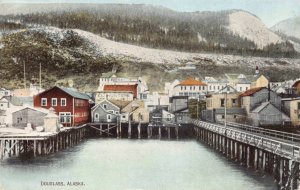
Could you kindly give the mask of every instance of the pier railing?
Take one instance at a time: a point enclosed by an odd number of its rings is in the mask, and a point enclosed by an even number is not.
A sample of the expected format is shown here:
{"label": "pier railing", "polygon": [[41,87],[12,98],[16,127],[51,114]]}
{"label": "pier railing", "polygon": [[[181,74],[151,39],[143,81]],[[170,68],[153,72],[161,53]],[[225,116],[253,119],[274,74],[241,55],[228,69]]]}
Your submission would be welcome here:
{"label": "pier railing", "polygon": [[[227,126],[229,127],[233,127],[239,129],[254,133],[265,135],[285,140],[296,142],[300,142],[300,134],[296,134],[292,133],[284,132],[276,130],[268,129],[242,124],[231,122],[227,122]],[[224,122],[223,122],[219,122],[217,123],[224,124]]]}
{"label": "pier railing", "polygon": [[223,125],[216,124],[205,122],[198,120],[192,120],[192,121],[195,126],[204,128],[208,130],[219,134],[240,142],[254,146],[259,148],[290,159],[300,161],[300,145],[296,145],[295,143],[290,143],[275,139],[276,138],[269,138],[256,133],[252,133],[251,131],[246,131],[238,129],[223,126]]}

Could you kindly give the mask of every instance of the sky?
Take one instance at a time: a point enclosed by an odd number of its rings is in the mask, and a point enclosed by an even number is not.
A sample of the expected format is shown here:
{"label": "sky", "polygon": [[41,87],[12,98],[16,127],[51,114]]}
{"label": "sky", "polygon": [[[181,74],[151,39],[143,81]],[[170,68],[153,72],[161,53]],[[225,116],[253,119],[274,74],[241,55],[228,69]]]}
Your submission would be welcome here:
{"label": "sky", "polygon": [[300,16],[300,0],[0,0],[0,3],[112,3],[135,4],[147,4],[158,5],[162,6],[178,11],[184,11],[188,12],[199,11],[215,11],[233,9],[242,9],[250,12],[258,16],[269,28],[280,21],[284,20],[291,17]]}

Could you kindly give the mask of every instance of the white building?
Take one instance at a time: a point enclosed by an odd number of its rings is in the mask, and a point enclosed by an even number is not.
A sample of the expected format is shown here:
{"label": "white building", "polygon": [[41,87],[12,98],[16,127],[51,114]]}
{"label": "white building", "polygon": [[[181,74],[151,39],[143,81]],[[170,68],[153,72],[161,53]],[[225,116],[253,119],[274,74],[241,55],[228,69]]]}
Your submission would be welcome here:
{"label": "white building", "polygon": [[147,111],[152,111],[154,109],[159,105],[162,107],[168,108],[170,103],[169,102],[169,98],[168,94],[162,93],[154,92],[151,94],[149,94],[147,100],[144,100],[145,104],[145,107],[149,110]]}
{"label": "white building", "polygon": [[107,85],[138,85],[138,90],[137,95],[138,99],[147,99],[147,96],[149,92],[148,87],[146,83],[141,77],[133,78],[129,78],[119,77],[112,73],[106,73],[102,75],[99,80],[99,86],[97,91],[104,91],[104,86]]}
{"label": "white building", "polygon": [[172,83],[166,83],[165,85],[165,89],[166,95],[167,93],[169,97],[176,96],[187,96],[192,99],[194,99],[203,98],[207,92],[207,87],[206,83],[203,82],[196,79],[195,79],[190,78],[180,82],[177,80],[176,80]]}
{"label": "white building", "polygon": [[7,89],[3,88],[0,88],[0,98],[4,96],[11,96],[11,91]]}
{"label": "white building", "polygon": [[227,85],[228,85],[228,81],[224,79],[218,79],[218,80],[213,77],[205,77],[205,80],[204,80],[207,85],[207,93],[215,93],[222,89]]}

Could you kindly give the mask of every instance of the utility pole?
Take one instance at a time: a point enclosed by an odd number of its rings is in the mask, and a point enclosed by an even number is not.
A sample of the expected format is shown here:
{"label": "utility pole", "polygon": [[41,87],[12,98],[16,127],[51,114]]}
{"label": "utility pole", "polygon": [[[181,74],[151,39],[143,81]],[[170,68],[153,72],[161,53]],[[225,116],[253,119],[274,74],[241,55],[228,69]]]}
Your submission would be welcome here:
{"label": "utility pole", "polygon": [[225,111],[224,109],[225,113],[225,115],[224,113],[225,117],[224,120],[225,118],[224,122],[225,128],[227,127],[227,94],[228,86],[226,86],[225,93]]}
{"label": "utility pole", "polygon": [[25,61],[23,61],[24,73],[24,89],[26,89],[26,73],[25,75],[26,71],[25,66]]}
{"label": "utility pole", "polygon": [[39,72],[40,70],[39,75],[39,92],[40,92],[42,88],[41,81],[41,71],[42,73],[41,68],[41,61],[40,63],[39,67],[40,65],[40,69]]}

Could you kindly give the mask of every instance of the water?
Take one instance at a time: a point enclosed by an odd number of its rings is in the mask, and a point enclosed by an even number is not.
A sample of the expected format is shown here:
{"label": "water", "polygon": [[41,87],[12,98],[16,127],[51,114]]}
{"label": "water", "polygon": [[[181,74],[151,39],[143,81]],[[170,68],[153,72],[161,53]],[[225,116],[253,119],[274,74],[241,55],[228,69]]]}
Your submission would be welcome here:
{"label": "water", "polygon": [[[89,139],[70,149],[55,154],[28,160],[23,160],[19,158],[15,158],[5,159],[0,165],[0,189],[9,190],[65,190],[164,190],[267,190],[276,189],[271,178],[261,175],[236,164],[226,159],[207,147],[195,141],[171,141],[145,140]],[[41,186],[41,181],[51,182],[63,182],[65,186]],[[79,181],[85,183],[80,186],[67,186],[68,181],[73,182]]]}

